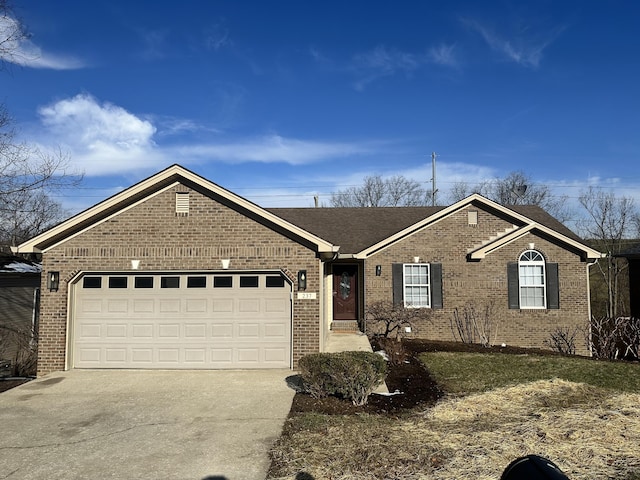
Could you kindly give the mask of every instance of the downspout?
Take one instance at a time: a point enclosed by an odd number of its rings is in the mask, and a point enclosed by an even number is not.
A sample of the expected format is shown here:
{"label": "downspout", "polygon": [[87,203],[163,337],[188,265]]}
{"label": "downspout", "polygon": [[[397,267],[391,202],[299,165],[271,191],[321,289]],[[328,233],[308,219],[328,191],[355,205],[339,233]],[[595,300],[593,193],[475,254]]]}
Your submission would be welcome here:
{"label": "downspout", "polygon": [[588,347],[590,356],[593,357],[593,353],[592,344],[593,346],[592,337],[592,321],[591,304],[590,281],[590,267],[597,263],[598,259],[595,259],[592,263],[587,263],[586,267],[587,281],[587,295],[588,303],[587,301],[588,313]]}

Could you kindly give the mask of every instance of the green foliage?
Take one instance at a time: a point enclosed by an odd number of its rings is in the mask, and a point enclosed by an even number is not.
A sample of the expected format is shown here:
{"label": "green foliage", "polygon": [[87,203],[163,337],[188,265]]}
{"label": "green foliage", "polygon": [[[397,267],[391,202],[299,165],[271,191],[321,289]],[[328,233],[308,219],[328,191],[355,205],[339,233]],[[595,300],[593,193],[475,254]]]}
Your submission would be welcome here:
{"label": "green foliage", "polygon": [[427,367],[436,380],[446,391],[455,395],[463,395],[488,391],[495,388],[547,379],[559,378],[568,381],[587,384],[616,391],[640,393],[640,365],[636,363],[599,361],[583,357],[578,357],[527,355],[515,355],[495,353],[464,353],[436,352],[420,354],[420,359]]}
{"label": "green foliage", "polygon": [[299,362],[299,369],[306,391],[315,398],[321,398],[330,395],[335,395],[350,399],[354,405],[363,405],[367,403],[369,396],[386,377],[387,369],[386,361],[379,355],[371,352],[355,351],[313,354],[302,357]]}

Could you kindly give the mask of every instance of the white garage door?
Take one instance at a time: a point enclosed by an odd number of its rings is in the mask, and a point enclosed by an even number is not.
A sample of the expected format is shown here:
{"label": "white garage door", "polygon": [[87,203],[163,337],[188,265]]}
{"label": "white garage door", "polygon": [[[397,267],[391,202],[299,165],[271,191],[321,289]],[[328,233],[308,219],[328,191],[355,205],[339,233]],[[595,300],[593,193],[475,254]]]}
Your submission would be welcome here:
{"label": "white garage door", "polygon": [[280,273],[247,272],[221,273],[180,273],[148,274],[127,272],[110,274],[86,274],[74,285],[73,306],[72,366],[76,368],[207,369],[242,368],[289,368],[291,363],[291,286]]}

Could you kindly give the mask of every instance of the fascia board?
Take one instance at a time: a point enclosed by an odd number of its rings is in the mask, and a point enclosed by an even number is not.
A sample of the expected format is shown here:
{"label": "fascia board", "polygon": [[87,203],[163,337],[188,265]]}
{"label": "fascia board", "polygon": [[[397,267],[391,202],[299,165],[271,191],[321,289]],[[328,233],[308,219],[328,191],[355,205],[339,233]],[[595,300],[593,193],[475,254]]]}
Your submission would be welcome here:
{"label": "fascia board", "polygon": [[601,258],[603,254],[600,252],[572,239],[561,234],[547,227],[537,223],[530,223],[530,224],[495,240],[473,251],[468,254],[471,259],[478,260],[485,258],[489,254],[516,240],[532,230],[538,230],[554,238],[583,252],[587,259],[594,259]]}
{"label": "fascia board", "polygon": [[42,250],[42,254],[50,250],[71,239],[88,231],[113,218],[128,210],[137,206],[145,201],[158,195],[180,183],[178,181],[171,184],[125,207],[116,211],[112,214],[105,217],[96,222],[89,225],[85,228],[78,231],[66,237]]}
{"label": "fascia board", "polygon": [[183,176],[188,179],[238,205],[243,208],[256,214],[290,232],[316,245],[320,253],[324,253],[329,252],[333,253],[337,250],[334,245],[289,222],[266,210],[254,203],[224,188],[189,171],[184,170]]}
{"label": "fascia board", "polygon": [[[33,253],[41,251],[38,246],[50,239],[64,234],[64,232],[78,225],[132,197],[175,175],[182,177],[220,196],[302,238],[317,246],[319,253],[335,253],[338,247],[294,225],[267,211],[255,204],[178,165],[173,165],[153,176],[150,177],[80,213],[39,235],[19,245],[16,250],[20,253]],[[83,231],[113,216],[138,203],[137,201],[131,205],[118,210],[111,215],[95,223],[88,225]],[[58,241],[56,245],[76,235],[76,234]],[[144,196],[141,201],[150,197]],[[51,247],[47,247],[45,251]]]}
{"label": "fascia board", "polygon": [[452,213],[475,201],[486,204],[491,207],[500,209],[513,216],[526,221],[525,217],[510,211],[478,194],[474,194],[445,208],[391,236],[357,253],[355,257],[359,259],[364,259],[384,248],[416,232],[429,225],[436,223]]}

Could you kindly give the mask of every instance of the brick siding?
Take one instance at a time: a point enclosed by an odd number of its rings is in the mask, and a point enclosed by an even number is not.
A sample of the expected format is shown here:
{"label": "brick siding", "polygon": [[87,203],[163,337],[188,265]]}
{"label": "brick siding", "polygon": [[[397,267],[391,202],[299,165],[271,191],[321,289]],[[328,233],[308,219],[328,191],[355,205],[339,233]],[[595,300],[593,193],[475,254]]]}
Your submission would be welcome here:
{"label": "brick siding", "polygon": [[[42,276],[41,314],[39,336],[38,375],[64,369],[66,359],[68,282],[81,271],[110,271],[131,270],[131,259],[140,259],[140,270],[220,270],[222,258],[230,258],[230,270],[257,269],[278,269],[286,272],[295,283],[297,270],[306,269],[308,274],[307,291],[320,292],[320,263],[313,250],[264,225],[255,215],[235,210],[221,199],[212,198],[184,185],[176,185],[135,205],[46,251],[43,257],[43,272],[60,271],[60,290],[51,293],[46,287],[46,274]],[[320,351],[320,294],[316,300],[297,300],[294,294],[293,309],[293,352],[294,368],[301,355]],[[186,217],[175,214],[175,192],[190,192],[190,212]]]}
{"label": "brick siding", "polygon": [[[496,335],[491,337],[494,343],[526,347],[548,348],[545,343],[556,328],[582,329],[576,339],[577,354],[589,354],[585,332],[589,321],[588,290],[586,263],[577,255],[566,250],[549,239],[530,233],[489,254],[481,261],[468,261],[466,256],[469,249],[512,226],[510,222],[476,206],[469,206],[369,257],[366,262],[364,276],[366,283],[367,303],[392,300],[392,277],[391,264],[396,263],[411,263],[416,255],[425,263],[437,262],[442,264],[443,308],[432,310],[431,321],[417,325],[412,335],[428,339],[455,340],[451,323],[455,308],[462,309],[467,303],[479,308],[489,304],[493,305],[492,321]],[[517,262],[521,253],[529,248],[529,243],[534,243],[536,249],[544,255],[547,262],[558,263],[560,309],[508,309],[507,262]],[[478,225],[468,225],[468,210],[478,210]],[[375,265],[382,265],[381,276],[375,277]]]}

